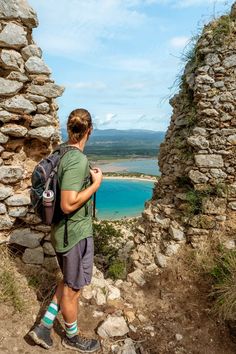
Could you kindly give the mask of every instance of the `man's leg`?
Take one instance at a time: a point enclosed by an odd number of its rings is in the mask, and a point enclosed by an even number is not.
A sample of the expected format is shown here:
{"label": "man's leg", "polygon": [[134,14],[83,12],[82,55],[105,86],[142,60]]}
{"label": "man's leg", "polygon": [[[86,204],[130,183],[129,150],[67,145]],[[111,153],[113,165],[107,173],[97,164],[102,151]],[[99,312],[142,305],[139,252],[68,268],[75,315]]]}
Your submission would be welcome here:
{"label": "man's leg", "polygon": [[64,283],[63,291],[60,303],[60,306],[61,310],[65,323],[66,337],[71,338],[76,335],[77,335],[78,331],[77,321],[78,315],[78,299],[80,295],[80,291],[78,290],[74,290],[65,284]]}

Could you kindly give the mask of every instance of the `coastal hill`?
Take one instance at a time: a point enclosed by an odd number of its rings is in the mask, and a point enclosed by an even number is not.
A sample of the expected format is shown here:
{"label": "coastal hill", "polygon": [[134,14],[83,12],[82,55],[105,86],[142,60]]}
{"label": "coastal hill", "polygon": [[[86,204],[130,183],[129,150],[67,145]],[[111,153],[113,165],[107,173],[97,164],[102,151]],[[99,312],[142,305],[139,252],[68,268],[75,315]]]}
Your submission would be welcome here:
{"label": "coastal hill", "polygon": [[[116,157],[135,157],[133,156],[142,157],[156,157],[159,150],[159,146],[164,139],[165,132],[159,131],[133,129],[129,130],[106,129],[102,130],[98,129],[94,129],[85,150],[86,153],[93,157],[103,157],[107,158]],[[61,129],[63,142],[67,140],[67,135],[66,128],[62,127]]]}

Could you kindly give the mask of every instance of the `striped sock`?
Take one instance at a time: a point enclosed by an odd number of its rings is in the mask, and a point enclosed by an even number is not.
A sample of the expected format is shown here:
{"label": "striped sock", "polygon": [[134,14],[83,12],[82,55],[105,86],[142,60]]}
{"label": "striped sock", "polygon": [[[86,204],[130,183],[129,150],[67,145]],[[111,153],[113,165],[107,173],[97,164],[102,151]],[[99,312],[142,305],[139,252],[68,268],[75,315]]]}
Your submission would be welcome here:
{"label": "striped sock", "polygon": [[48,307],[46,312],[44,316],[41,320],[41,322],[44,326],[48,328],[52,328],[53,324],[53,322],[55,319],[59,311],[59,305],[56,303],[52,301]]}
{"label": "striped sock", "polygon": [[73,337],[77,334],[78,330],[77,323],[77,319],[75,322],[71,323],[70,324],[65,322],[66,335],[68,338],[72,338]]}

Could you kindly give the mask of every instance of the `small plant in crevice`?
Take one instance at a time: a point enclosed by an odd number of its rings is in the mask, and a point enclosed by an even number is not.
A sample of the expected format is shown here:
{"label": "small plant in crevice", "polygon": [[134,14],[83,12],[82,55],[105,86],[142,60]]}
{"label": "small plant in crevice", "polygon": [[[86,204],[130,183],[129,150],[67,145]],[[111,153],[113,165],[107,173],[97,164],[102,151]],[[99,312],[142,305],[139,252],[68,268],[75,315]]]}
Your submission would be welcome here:
{"label": "small plant in crevice", "polygon": [[115,279],[122,277],[126,274],[126,266],[120,258],[118,253],[119,251],[119,240],[123,237],[121,232],[107,221],[103,221],[98,223],[94,223],[94,244],[95,262],[98,268],[105,273],[105,277],[109,276]]}
{"label": "small plant in crevice", "polygon": [[230,16],[228,15],[224,15],[222,16],[211,24],[211,27],[213,31],[213,40],[216,45],[218,45],[223,44],[221,43],[228,44],[227,39],[230,40],[230,37],[233,33],[233,29],[232,20]]}

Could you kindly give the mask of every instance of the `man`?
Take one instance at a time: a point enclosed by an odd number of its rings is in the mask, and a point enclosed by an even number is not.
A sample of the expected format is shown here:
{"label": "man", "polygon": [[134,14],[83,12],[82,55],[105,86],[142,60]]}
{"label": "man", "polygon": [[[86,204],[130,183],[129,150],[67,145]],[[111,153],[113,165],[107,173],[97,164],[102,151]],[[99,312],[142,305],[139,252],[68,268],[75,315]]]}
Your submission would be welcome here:
{"label": "man", "polygon": [[65,218],[61,219],[58,223],[52,225],[51,237],[52,243],[55,249],[58,261],[63,274],[63,279],[58,285],[52,300],[40,324],[33,329],[29,334],[36,343],[47,349],[51,348],[53,343],[50,334],[53,323],[60,309],[65,323],[66,335],[62,343],[66,348],[90,353],[100,349],[100,344],[98,340],[84,338],[78,335],[77,319],[78,315],[78,300],[81,288],[90,283],[92,277],[93,257],[94,251],[92,221],[92,208],[91,197],[99,189],[102,179],[102,171],[98,168],[93,170],[89,168],[88,160],[86,156],[83,152],[85,145],[92,131],[92,120],[89,112],[83,109],[76,109],[70,115],[67,122],[67,130],[69,138],[67,144],[78,147],[78,150],[71,150],[64,155],[61,160],[58,169],[58,182],[60,190],[60,206],[62,211],[69,216],[67,223],[68,236],[68,240],[65,244],[64,236],[65,226]]}

